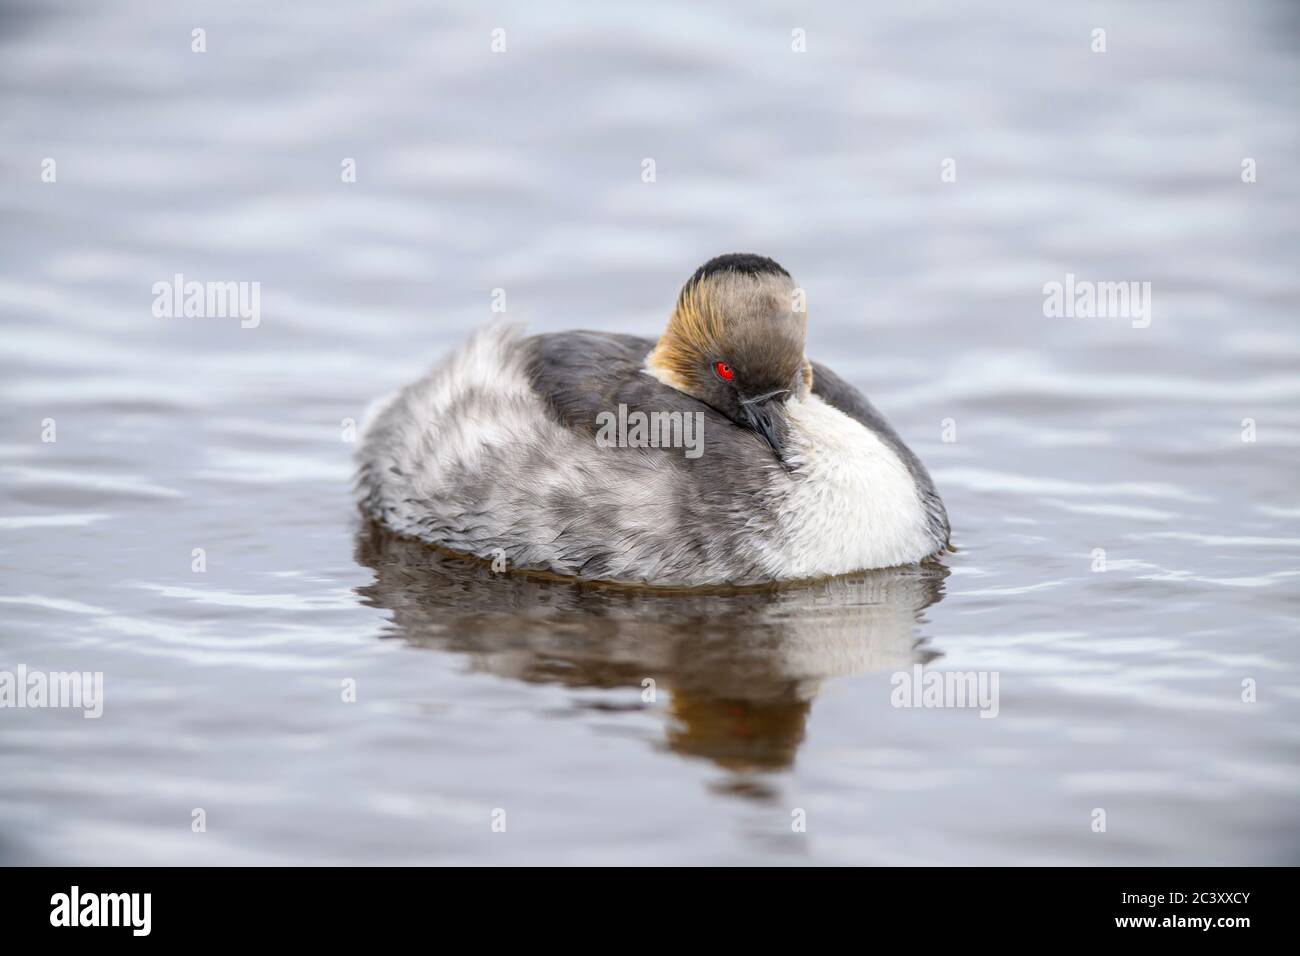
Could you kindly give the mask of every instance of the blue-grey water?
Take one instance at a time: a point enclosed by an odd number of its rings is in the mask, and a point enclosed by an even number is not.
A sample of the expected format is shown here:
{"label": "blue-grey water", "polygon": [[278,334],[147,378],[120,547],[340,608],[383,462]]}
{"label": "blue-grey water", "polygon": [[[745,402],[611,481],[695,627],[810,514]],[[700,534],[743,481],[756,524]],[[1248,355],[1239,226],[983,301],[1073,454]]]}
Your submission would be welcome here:
{"label": "blue-grey water", "polygon": [[[994,863],[1300,863],[1300,269],[1299,15],[1293,3],[890,4],[562,4],[0,3],[0,672],[102,672],[103,716],[52,708],[0,708],[0,861],[11,863]],[[808,290],[811,352],[869,393],[931,469],[950,510],[957,548],[943,571],[906,569],[772,593],[664,596],[498,575],[363,528],[350,497],[350,420],[489,319],[500,288],[508,315],[542,331],[581,327],[651,334],[662,326],[680,283],[708,256],[740,249],[776,256]],[[892,707],[893,675],[912,666],[998,675],[998,712]],[[1150,283],[1150,320],[1046,316],[1043,287],[1066,278]],[[185,280],[260,283],[260,319],[156,317],[154,283]]]}

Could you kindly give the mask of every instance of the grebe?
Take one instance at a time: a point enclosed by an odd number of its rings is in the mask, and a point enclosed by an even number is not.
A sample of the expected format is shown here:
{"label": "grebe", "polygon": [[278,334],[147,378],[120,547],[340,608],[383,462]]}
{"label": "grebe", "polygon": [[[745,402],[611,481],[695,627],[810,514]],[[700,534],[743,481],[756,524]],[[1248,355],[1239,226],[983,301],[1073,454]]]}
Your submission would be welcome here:
{"label": "grebe", "polygon": [[947,548],[950,528],[944,506],[924,467],[865,397],[824,366],[805,359],[806,318],[795,283],[785,269],[767,257],[731,253],[706,262],[686,282],[660,339],[584,331],[524,336],[515,326],[489,325],[417,381],[380,402],[369,416],[358,450],[358,492],[363,512],[398,534],[508,566],[580,579],[679,587],[754,584],[817,578],[920,562]]}

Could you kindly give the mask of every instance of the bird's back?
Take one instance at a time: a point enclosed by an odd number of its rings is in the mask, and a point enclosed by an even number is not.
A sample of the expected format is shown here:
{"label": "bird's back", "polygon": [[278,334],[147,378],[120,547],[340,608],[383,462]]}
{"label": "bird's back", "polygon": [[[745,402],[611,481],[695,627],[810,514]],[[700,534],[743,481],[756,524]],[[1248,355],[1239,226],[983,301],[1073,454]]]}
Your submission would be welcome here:
{"label": "bird's back", "polygon": [[[755,496],[763,469],[777,467],[752,436],[741,436],[721,415],[636,371],[649,343],[627,336],[575,333],[520,338],[514,329],[496,326],[480,332],[467,346],[382,404],[360,441],[358,479],[362,510],[392,530],[485,559],[503,559],[509,567],[542,570],[583,578],[686,586],[766,579],[762,549],[743,535],[744,520],[764,507]],[[682,448],[624,447],[597,443],[597,414],[616,410],[619,403],[704,415],[704,455],[688,459]],[[707,459],[710,469],[725,459],[741,461],[728,481],[706,482],[697,462]]]}

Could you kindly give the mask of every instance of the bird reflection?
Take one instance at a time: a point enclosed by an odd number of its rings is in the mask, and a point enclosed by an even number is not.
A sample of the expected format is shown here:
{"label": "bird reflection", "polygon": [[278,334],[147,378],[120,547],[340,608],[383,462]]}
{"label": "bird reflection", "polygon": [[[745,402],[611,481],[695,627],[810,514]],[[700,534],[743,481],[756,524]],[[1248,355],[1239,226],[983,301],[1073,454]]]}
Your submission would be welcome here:
{"label": "bird reflection", "polygon": [[[357,590],[366,602],[391,611],[394,632],[412,645],[465,655],[476,669],[527,682],[558,684],[578,688],[635,688],[628,704],[655,708],[668,699],[667,747],[682,755],[706,758],[739,775],[731,783],[741,793],[755,786],[748,773],[790,766],[802,741],[813,698],[827,678],[927,662],[937,656],[915,633],[922,610],[941,598],[947,570],[938,565],[869,572],[798,587],[717,592],[644,590],[495,572],[485,563],[448,554],[366,523],[357,536],[357,559],[375,572],[375,582]],[[642,703],[652,689],[657,703]]]}

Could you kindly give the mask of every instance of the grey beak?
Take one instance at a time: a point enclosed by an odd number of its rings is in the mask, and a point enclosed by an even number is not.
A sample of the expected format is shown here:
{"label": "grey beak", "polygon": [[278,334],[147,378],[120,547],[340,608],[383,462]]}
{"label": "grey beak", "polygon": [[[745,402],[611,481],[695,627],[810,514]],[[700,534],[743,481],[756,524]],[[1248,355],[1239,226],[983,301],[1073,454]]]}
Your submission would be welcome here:
{"label": "grey beak", "polygon": [[774,422],[770,405],[772,401],[788,393],[787,389],[781,389],[748,399],[741,399],[740,406],[748,425],[764,439],[774,451],[778,459],[782,459],[782,447]]}

